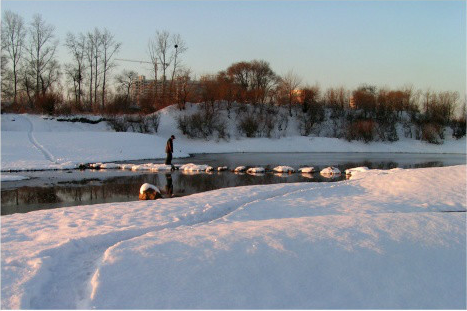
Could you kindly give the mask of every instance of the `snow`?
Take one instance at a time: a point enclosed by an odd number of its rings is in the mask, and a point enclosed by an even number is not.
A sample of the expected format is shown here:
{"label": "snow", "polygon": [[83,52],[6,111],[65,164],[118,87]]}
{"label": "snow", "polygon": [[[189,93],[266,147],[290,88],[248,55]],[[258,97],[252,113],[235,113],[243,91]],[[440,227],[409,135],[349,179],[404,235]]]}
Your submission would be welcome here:
{"label": "snow", "polygon": [[126,169],[134,171],[151,171],[155,172],[162,171],[169,171],[172,169],[171,165],[152,163],[146,163],[144,164],[121,164],[120,167],[122,169]]}
{"label": "snow", "polygon": [[1,307],[7,309],[311,309],[466,309],[466,164],[453,167],[356,171],[350,180],[332,183],[295,183],[227,188],[178,198],[105,204],[44,210],[1,217],[1,284],[2,288]]}
{"label": "snow", "polygon": [[160,191],[157,187],[153,185],[148,183],[144,183],[141,187],[140,190],[140,194],[142,194],[149,189],[152,189],[159,193],[160,193]]}
{"label": "snow", "polygon": [[254,167],[247,169],[247,171],[246,172],[250,174],[259,174],[257,173],[261,174],[265,172],[265,169],[262,167]]}
{"label": "snow", "polygon": [[326,176],[340,175],[341,173],[341,172],[338,168],[330,166],[331,167],[327,167],[321,170],[320,173],[321,175]]}
{"label": "snow", "polygon": [[[174,142],[174,158],[187,157],[191,154],[200,153],[265,152],[380,152],[433,153],[449,153],[466,154],[466,139],[455,140],[446,135],[446,139],[442,145],[435,145],[403,137],[395,143],[382,142],[366,143],[356,141],[350,142],[342,139],[310,136],[306,137],[298,135],[296,125],[291,120],[286,137],[274,138],[247,138],[239,136],[231,119],[227,125],[232,137],[228,141],[213,139],[208,141],[199,139],[187,139],[177,128],[176,117],[181,114],[175,106],[170,106],[158,112],[161,116],[158,134],[144,134],[129,132],[113,132],[105,122],[90,124],[75,122],[62,122],[42,116],[26,114],[1,114],[1,171],[13,170],[66,169],[74,168],[83,163],[100,163],[133,160],[165,158],[165,143],[172,133],[178,138]],[[187,114],[196,110],[196,105],[188,105]]]}
{"label": "snow", "polygon": [[294,168],[293,168],[289,166],[278,166],[274,168],[273,167],[273,171],[280,173],[291,173],[295,172]]}
{"label": "snow", "polygon": [[246,171],[247,167],[245,166],[239,166],[235,168],[234,171],[235,172],[242,172]]}
{"label": "snow", "polygon": [[16,175],[5,175],[3,174],[0,176],[1,182],[16,181],[25,180],[30,178],[26,176]]}
{"label": "snow", "polygon": [[355,167],[357,168],[346,169],[345,171],[346,175],[350,175],[355,173],[356,172],[364,172],[369,170],[369,168],[367,167]]}
{"label": "snow", "polygon": [[315,171],[314,167],[302,167],[301,169],[300,167],[298,171],[302,173],[311,173],[315,172]]}
{"label": "snow", "polygon": [[179,169],[183,171],[194,172],[206,171],[207,172],[212,171],[213,169],[211,166],[203,164],[203,165],[196,164],[192,163],[181,165]]}
{"label": "snow", "polygon": [[113,163],[104,163],[100,165],[100,168],[103,169],[119,169],[121,166],[119,164]]}

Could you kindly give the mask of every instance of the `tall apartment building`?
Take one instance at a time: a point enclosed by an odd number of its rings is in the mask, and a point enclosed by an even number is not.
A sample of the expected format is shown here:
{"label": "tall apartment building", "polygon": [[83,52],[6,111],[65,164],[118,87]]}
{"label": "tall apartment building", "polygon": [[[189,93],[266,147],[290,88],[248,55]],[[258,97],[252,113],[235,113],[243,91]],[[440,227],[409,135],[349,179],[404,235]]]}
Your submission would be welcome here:
{"label": "tall apartment building", "polygon": [[[146,96],[153,94],[159,94],[159,95],[163,93],[163,84],[162,80],[158,80],[156,84],[154,79],[148,80],[144,75],[140,75],[131,87],[130,94],[131,98],[134,103],[139,104],[140,100]],[[195,96],[201,94],[201,86],[199,81],[191,80],[187,82],[190,89],[190,93]],[[175,101],[177,96],[177,95],[183,93],[183,88],[188,86],[182,82],[178,80],[174,80],[173,84]],[[169,91],[168,89],[171,84],[171,80],[166,80],[167,95]]]}

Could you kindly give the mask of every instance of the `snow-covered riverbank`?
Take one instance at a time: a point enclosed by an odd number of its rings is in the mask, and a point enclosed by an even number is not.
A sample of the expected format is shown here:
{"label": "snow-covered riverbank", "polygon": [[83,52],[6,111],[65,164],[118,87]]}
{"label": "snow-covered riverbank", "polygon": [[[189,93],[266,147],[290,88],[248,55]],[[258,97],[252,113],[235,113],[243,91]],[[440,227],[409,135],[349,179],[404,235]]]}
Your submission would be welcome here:
{"label": "snow-covered riverbank", "polygon": [[1,170],[67,169],[74,168],[81,163],[88,163],[148,159],[161,159],[165,157],[165,142],[171,134],[176,134],[174,158],[183,157],[196,153],[267,152],[393,152],[416,153],[466,153],[466,138],[458,140],[447,137],[442,145],[434,145],[412,139],[402,138],[395,143],[376,142],[368,144],[355,141],[350,142],[341,139],[321,137],[303,137],[291,130],[295,127],[290,125],[290,135],[279,139],[231,137],[228,141],[189,139],[183,136],[177,128],[175,118],[179,112],[173,107],[169,107],[161,111],[161,123],[157,134],[145,134],[125,132],[114,132],[103,122],[96,124],[89,124],[66,122],[60,122],[36,115],[2,114],[1,151]]}
{"label": "snow-covered riverbank", "polygon": [[229,188],[178,198],[154,201],[95,205],[39,211],[1,217],[2,227],[2,308],[65,309],[70,308],[153,309],[176,308],[190,309],[203,308],[250,308],[389,309],[466,309],[466,165],[440,168],[379,170],[355,173],[351,180],[335,183],[305,183]]}

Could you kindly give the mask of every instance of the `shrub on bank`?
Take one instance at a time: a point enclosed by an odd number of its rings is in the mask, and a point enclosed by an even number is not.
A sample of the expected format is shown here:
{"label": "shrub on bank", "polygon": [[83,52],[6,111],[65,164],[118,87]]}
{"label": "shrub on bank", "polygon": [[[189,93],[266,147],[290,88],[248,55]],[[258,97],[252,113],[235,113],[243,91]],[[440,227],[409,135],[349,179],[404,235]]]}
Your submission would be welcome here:
{"label": "shrub on bank", "polygon": [[129,130],[140,133],[157,133],[160,122],[160,118],[159,114],[151,114],[146,116],[140,115],[128,115],[116,116],[108,118],[107,120],[112,129],[117,132],[125,132]]}
{"label": "shrub on bank", "polygon": [[213,136],[216,132],[219,139],[228,139],[229,136],[226,125],[223,119],[219,113],[206,110],[202,110],[190,115],[181,115],[176,118],[177,125],[183,134],[191,138],[202,138],[207,139]]}
{"label": "shrub on bank", "polygon": [[347,129],[346,138],[348,141],[355,140],[362,140],[366,143],[374,140],[375,134],[375,122],[372,120],[356,120],[349,124]]}

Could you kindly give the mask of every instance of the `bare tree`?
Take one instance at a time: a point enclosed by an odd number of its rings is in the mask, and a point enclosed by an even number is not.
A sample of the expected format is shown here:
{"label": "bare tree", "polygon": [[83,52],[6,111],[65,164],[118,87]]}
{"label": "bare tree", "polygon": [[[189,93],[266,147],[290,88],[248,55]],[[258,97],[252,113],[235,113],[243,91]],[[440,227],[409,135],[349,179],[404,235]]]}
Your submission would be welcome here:
{"label": "bare tree", "polygon": [[364,84],[352,92],[352,94],[356,107],[362,111],[364,115],[364,118],[372,117],[377,107],[377,95],[376,97],[377,90],[376,86],[368,85]]}
{"label": "bare tree", "polygon": [[193,82],[191,79],[191,69],[182,69],[179,70],[176,78],[177,82],[176,95],[176,99],[179,110],[182,110],[186,108],[186,103],[189,99],[193,97],[193,91],[194,87]]}
{"label": "bare tree", "polygon": [[[157,47],[157,43],[156,36],[153,40],[151,37],[148,42],[148,49],[147,51],[153,66],[154,76],[154,86],[155,98],[157,101],[157,91],[158,71],[158,58]],[[154,106],[156,106],[156,103],[154,103]]]}
{"label": "bare tree", "polygon": [[[12,64],[13,91],[13,102],[16,103],[17,99],[19,75],[19,64],[21,60],[25,41],[26,33],[23,18],[17,14],[10,11],[5,11],[2,21],[1,30],[2,70],[6,64],[6,61],[10,60]],[[5,77],[2,74],[2,82]],[[8,53],[8,58],[3,58],[7,55]]]}
{"label": "bare tree", "polygon": [[269,95],[271,88],[276,84],[278,79],[275,73],[270,67],[269,63],[265,61],[261,60],[253,60],[251,63],[251,70],[252,72],[251,79],[253,95],[253,103],[259,103],[264,104],[264,103]]}
{"label": "bare tree", "polygon": [[[174,56],[171,52],[171,48],[169,40],[171,34],[167,31],[156,31],[156,47],[157,45],[156,51],[158,60],[162,67],[162,97],[165,101],[166,93],[166,83],[167,79],[166,74],[167,68],[171,65]],[[157,89],[157,84],[156,87]]]}
{"label": "bare tree", "polygon": [[263,104],[271,93],[272,88],[278,81],[276,74],[272,70],[268,62],[261,60],[254,60],[249,62],[244,61],[235,63],[228,67],[225,73],[236,86],[238,91],[236,95],[236,100],[244,103]]}
{"label": "bare tree", "polygon": [[44,95],[53,83],[58,81],[59,69],[59,65],[55,58],[56,49],[58,45],[58,40],[54,40],[54,26],[45,23],[41,15],[35,15],[29,27],[29,41],[26,48],[28,55],[27,64],[28,62],[28,72],[34,80],[34,96]]}
{"label": "bare tree", "polygon": [[74,89],[75,103],[79,105],[81,104],[81,97],[83,92],[82,87],[83,82],[85,73],[86,65],[86,38],[82,33],[77,36],[68,32],[65,45],[68,49],[72,56],[73,63],[67,65],[65,69],[66,75],[72,80]]}
{"label": "bare tree", "polygon": [[458,104],[459,96],[459,92],[445,91],[444,92],[440,92],[438,95],[438,102],[441,107],[441,109],[443,116],[446,121],[446,123],[448,123],[453,120],[455,110],[456,110]]}
{"label": "bare tree", "polygon": [[170,52],[170,45],[169,40],[170,34],[168,31],[164,31],[160,32],[158,30],[156,34],[157,38],[157,52],[160,64],[162,65],[162,75],[163,81],[166,81],[166,71],[167,69],[170,65],[173,59],[173,55]]}
{"label": "bare tree", "polygon": [[[179,34],[172,35],[167,31],[156,31],[154,37],[149,39],[147,50],[149,56],[153,67],[155,86],[155,100],[162,99],[163,104],[166,104],[169,95],[175,96],[175,94],[169,94],[168,89],[172,93],[176,92],[175,87],[177,71],[180,66],[180,57],[187,49],[186,44]],[[159,77],[158,76],[160,70],[161,72],[161,77],[160,77],[162,89],[162,94],[159,94],[158,88],[159,84],[158,81]],[[170,78],[170,85],[167,86],[168,78]],[[170,73],[170,77],[166,75]],[[158,106],[156,102],[154,106]],[[170,66],[171,68],[171,74],[170,71]]]}
{"label": "bare tree", "polygon": [[174,50],[173,57],[173,64],[170,88],[171,90],[173,89],[173,85],[176,72],[178,68],[180,60],[179,59],[180,55],[184,53],[187,49],[186,45],[184,41],[179,34],[176,34],[172,36],[172,42],[175,52]]}
{"label": "bare tree", "polygon": [[280,79],[279,87],[285,96],[286,98],[287,103],[289,107],[289,115],[292,116],[292,106],[297,100],[299,94],[298,91],[299,86],[301,85],[302,79],[292,71],[290,71],[287,73],[282,77]]}
{"label": "bare tree", "polygon": [[7,68],[8,63],[8,59],[6,55],[3,53],[1,55],[1,63],[0,67],[1,73],[1,94],[2,102],[6,102],[6,99],[10,99],[13,97],[13,93],[11,91],[12,71]]}
{"label": "bare tree", "polygon": [[121,43],[115,41],[113,36],[107,29],[103,29],[105,30],[101,34],[101,38],[102,56],[102,107],[106,106],[105,105],[106,91],[106,79],[111,69],[115,67],[115,63],[113,62],[112,58],[119,50],[121,46]]}
{"label": "bare tree", "polygon": [[94,75],[93,66],[94,54],[94,50],[93,46],[94,42],[92,33],[87,33],[86,38],[86,60],[88,64],[89,72],[88,76],[89,78],[89,91],[88,93],[89,97],[88,102],[89,100],[89,104],[92,108],[93,100],[93,73]]}
{"label": "bare tree", "polygon": [[134,71],[122,70],[121,74],[117,75],[115,79],[119,90],[123,91],[125,95],[125,100],[127,103],[130,99],[130,96],[131,88],[134,84],[138,77],[137,73]]}
{"label": "bare tree", "polygon": [[89,103],[91,107],[97,108],[97,103],[98,89],[100,86],[100,77],[102,70],[100,67],[101,54],[102,44],[101,33],[99,29],[95,28],[92,32],[88,32],[86,36],[86,58],[88,63],[89,73]]}

